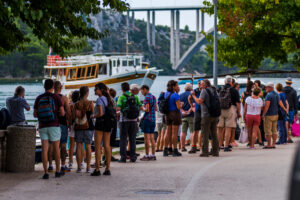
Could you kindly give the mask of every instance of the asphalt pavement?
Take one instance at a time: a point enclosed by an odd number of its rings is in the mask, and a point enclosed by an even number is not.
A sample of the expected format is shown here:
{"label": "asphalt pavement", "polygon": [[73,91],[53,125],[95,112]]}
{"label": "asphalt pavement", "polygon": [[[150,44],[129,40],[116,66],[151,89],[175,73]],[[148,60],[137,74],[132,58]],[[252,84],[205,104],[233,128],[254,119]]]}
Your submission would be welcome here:
{"label": "asphalt pavement", "polygon": [[[185,152],[182,157],[177,158],[169,157],[163,157],[161,153],[158,154],[157,161],[142,161],[138,160],[137,163],[130,163],[122,164],[113,162],[111,168],[111,176],[92,177],[86,173],[76,173],[74,169],[63,177],[59,178],[54,178],[54,173],[50,173],[50,180],[41,180],[43,173],[41,164],[37,165],[35,172],[26,174],[0,173],[0,200],[44,199],[57,200],[109,199],[115,200],[120,199],[172,199],[189,200],[187,199],[209,200],[286,200],[289,184],[290,172],[296,148],[296,144],[289,145],[282,145],[273,150],[264,150],[259,147],[254,150],[250,150],[244,145],[234,149],[233,152],[220,152],[220,157],[213,157],[205,158],[199,157],[199,153],[191,155]],[[102,167],[101,172],[105,171]]]}

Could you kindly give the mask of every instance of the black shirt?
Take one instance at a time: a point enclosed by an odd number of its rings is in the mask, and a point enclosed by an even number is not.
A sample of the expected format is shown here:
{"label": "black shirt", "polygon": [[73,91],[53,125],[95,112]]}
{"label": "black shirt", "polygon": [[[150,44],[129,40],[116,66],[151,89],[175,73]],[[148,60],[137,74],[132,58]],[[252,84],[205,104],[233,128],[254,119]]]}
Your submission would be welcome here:
{"label": "black shirt", "polygon": [[240,102],[240,100],[238,91],[233,87],[232,88],[230,84],[226,84],[224,87],[225,89],[230,88],[231,101],[232,105],[236,106],[238,102],[239,104]]}

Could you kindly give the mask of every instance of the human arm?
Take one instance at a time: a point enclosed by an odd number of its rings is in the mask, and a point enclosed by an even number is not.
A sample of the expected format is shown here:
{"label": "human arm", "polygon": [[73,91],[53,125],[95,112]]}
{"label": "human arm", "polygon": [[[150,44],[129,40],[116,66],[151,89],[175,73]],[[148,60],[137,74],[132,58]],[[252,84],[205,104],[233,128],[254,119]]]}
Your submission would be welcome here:
{"label": "human arm", "polygon": [[146,104],[142,107],[144,112],[149,112],[150,110],[150,104],[148,103]]}
{"label": "human arm", "polygon": [[65,116],[65,110],[63,106],[60,106],[59,109],[59,115],[61,116]]}
{"label": "human arm", "polygon": [[241,116],[241,112],[240,114],[241,108],[241,104],[239,103],[237,103],[237,115],[239,119]]}
{"label": "human arm", "polygon": [[265,116],[270,106],[270,101],[267,101],[266,100],[265,105],[262,118],[264,119]]}
{"label": "human arm", "polygon": [[286,112],[288,115],[289,108],[289,104],[287,100],[286,101]]}
{"label": "human arm", "polygon": [[285,108],[282,102],[282,100],[279,101],[279,106],[286,112],[288,113],[288,110],[286,108],[286,106]]}
{"label": "human arm", "polygon": [[72,121],[71,112],[69,99],[65,96],[62,97],[65,99],[63,99],[65,103],[64,106],[65,104],[65,108],[66,116],[67,119],[70,123]]}
{"label": "human arm", "polygon": [[243,118],[245,122],[246,120],[247,106],[247,105],[246,101],[244,107]]}

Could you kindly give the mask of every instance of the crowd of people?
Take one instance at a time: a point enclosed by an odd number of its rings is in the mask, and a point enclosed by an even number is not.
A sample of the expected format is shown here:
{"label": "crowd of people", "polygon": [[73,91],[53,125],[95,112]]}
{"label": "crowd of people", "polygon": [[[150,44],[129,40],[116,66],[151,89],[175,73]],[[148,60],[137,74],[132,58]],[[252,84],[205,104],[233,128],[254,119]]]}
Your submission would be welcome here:
{"label": "crowd of people", "polygon": [[[77,168],[76,172],[81,173],[84,168],[93,176],[100,176],[100,166],[106,166],[103,175],[111,175],[110,165],[111,161],[118,161],[119,163],[136,162],[138,155],[136,151],[136,137],[140,128],[144,134],[145,154],[140,161],[156,161],[156,152],[163,152],[163,156],[181,157],[183,152],[187,152],[186,146],[190,144],[189,154],[194,154],[200,151],[200,157],[219,156],[220,151],[231,152],[233,148],[237,146],[236,137],[239,119],[245,122],[248,133],[248,149],[255,149],[255,143],[266,149],[272,149],[281,144],[292,143],[290,128],[297,116],[298,104],[297,92],[292,88],[292,79],[287,77],[285,87],[279,83],[275,86],[270,82],[263,86],[259,80],[247,82],[247,90],[240,95],[239,91],[240,87],[231,76],[226,76],[224,87],[216,88],[206,79],[198,79],[198,88],[194,89],[190,82],[185,85],[184,92],[180,93],[180,89],[177,81],[173,80],[168,81],[167,90],[159,95],[157,99],[151,94],[148,85],[139,86],[135,84],[130,85],[126,82],[121,84],[122,94],[116,98],[116,91],[102,83],[95,84],[94,93],[99,98],[94,102],[89,99],[90,88],[83,86],[78,90],[70,93],[68,97],[61,94],[63,87],[59,81],[45,80],[44,85],[45,92],[36,98],[34,105],[34,116],[38,119],[39,125],[38,130],[42,143],[42,159],[44,171],[43,179],[49,179],[49,171],[53,170],[52,163],[52,157],[56,162],[55,177],[60,177],[73,168],[73,154],[76,153]],[[16,89],[14,96],[7,99],[6,105],[11,114],[12,124],[17,125],[26,125],[24,110],[30,111],[30,107],[25,98],[25,89],[19,85]],[[120,159],[118,160],[112,156],[112,148],[117,146],[116,141],[117,129],[119,129],[120,137],[119,145],[120,149]],[[144,97],[143,103],[138,97],[139,91]],[[92,164],[92,152],[93,148],[95,152],[95,160]],[[69,155],[69,165],[66,164],[67,155]],[[66,147],[69,139],[69,148]],[[157,138],[154,136],[157,131]],[[209,145],[211,140],[211,150]]]}

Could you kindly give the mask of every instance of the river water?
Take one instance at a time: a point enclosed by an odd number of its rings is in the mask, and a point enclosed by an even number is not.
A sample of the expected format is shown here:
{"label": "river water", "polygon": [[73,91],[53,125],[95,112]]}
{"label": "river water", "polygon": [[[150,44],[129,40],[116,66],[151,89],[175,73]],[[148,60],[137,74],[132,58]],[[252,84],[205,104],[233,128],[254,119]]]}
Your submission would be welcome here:
{"label": "river water", "polygon": [[[24,84],[20,84],[25,88],[26,92],[26,96],[25,97],[31,107],[33,106],[35,98],[44,91],[43,88],[42,83],[28,83]],[[152,86],[151,91],[151,93],[157,97],[160,93],[161,91],[165,91],[167,82],[172,79],[177,80],[179,76],[159,76],[156,80]],[[4,107],[6,98],[12,96],[14,93],[15,88],[20,85],[19,83],[16,83],[12,84],[0,84],[0,107]],[[284,84],[284,78],[256,78],[266,83],[271,81],[275,84],[280,83]],[[300,78],[294,78],[293,80],[294,82],[293,86],[297,91],[299,95],[300,93]],[[26,111],[25,113],[27,121],[28,120],[34,120],[32,110],[28,112]],[[180,87],[182,92],[184,87],[182,84]],[[257,80],[254,77],[253,80]]]}

